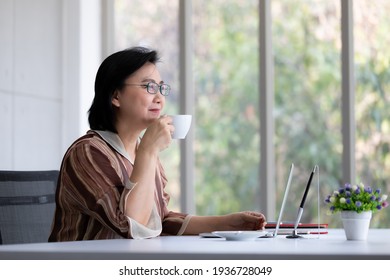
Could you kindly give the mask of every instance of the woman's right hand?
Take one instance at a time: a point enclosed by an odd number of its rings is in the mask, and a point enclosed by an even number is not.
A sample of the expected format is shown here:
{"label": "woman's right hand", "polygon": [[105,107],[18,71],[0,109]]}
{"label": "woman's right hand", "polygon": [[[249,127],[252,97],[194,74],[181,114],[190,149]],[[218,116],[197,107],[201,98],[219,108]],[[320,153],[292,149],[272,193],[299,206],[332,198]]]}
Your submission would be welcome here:
{"label": "woman's right hand", "polygon": [[157,153],[167,148],[170,144],[172,140],[171,136],[174,130],[172,123],[172,118],[169,116],[162,116],[158,119],[157,119],[148,127],[143,136],[139,148],[150,149],[154,150]]}

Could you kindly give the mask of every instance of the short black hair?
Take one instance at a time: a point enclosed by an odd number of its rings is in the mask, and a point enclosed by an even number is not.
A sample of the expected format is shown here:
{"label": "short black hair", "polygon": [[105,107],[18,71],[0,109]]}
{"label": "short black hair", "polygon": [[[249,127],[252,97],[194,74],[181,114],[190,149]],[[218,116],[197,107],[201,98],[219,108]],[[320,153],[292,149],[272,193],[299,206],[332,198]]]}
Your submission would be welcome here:
{"label": "short black hair", "polygon": [[88,119],[91,130],[106,130],[117,133],[115,126],[115,112],[112,103],[112,97],[114,92],[118,89],[122,89],[125,81],[128,77],[139,69],[148,62],[155,64],[159,61],[159,57],[157,51],[142,47],[134,47],[111,54],[101,64],[97,72],[95,80],[95,95],[91,106],[88,112],[89,114]]}

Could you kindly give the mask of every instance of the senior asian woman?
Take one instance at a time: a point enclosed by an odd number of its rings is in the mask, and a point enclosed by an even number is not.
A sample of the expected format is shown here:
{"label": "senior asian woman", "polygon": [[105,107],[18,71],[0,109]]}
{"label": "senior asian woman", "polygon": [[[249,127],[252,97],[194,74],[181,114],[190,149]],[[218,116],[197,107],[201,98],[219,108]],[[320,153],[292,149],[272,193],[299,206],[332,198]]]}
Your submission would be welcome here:
{"label": "senior asian woman", "polygon": [[169,146],[172,140],[171,134],[174,130],[171,117],[162,114],[166,100],[170,92],[170,86],[161,77],[157,67],[159,59],[157,51],[141,47],[134,47],[112,54],[103,61],[98,70],[95,82],[95,96],[89,111],[90,130],[71,145],[65,154],[61,166],[56,196],[56,210],[49,242],[62,241],[125,238],[150,238],[162,235],[191,235],[218,230],[254,230],[263,229],[266,222],[263,214],[249,211],[216,216],[199,216],[169,211],[169,196],[165,189],[168,182],[158,154]]}

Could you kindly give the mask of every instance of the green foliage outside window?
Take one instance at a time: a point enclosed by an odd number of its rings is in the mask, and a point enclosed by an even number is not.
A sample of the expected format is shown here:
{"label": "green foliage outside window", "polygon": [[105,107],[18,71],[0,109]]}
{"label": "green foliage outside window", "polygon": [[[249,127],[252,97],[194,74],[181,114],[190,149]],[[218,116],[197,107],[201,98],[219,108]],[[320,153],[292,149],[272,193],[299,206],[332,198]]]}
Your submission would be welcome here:
{"label": "green foliage outside window", "polygon": [[[193,61],[194,91],[196,99],[195,110],[195,187],[197,214],[223,214],[234,211],[258,209],[256,196],[261,195],[259,191],[260,147],[258,102],[259,98],[259,25],[258,0],[193,0],[194,57]],[[321,222],[327,222],[332,226],[341,226],[337,218],[325,216],[326,206],[323,200],[330,191],[345,184],[342,180],[341,84],[341,9],[339,0],[288,0],[284,1],[271,1],[272,15],[272,34],[274,57],[274,104],[276,171],[276,214],[279,209],[290,165],[293,161],[296,167],[291,193],[286,208],[286,220],[295,219],[297,207],[310,172],[316,163],[320,168],[321,206]],[[390,93],[390,19],[387,15],[390,11],[390,2],[385,0],[353,0],[354,16],[356,143],[356,181],[390,193]],[[174,90],[168,101],[167,111],[173,112],[180,96],[178,76],[178,1],[166,0],[146,1],[134,0],[130,1],[116,0],[117,44],[121,48],[140,43],[145,43],[160,50],[163,55],[162,72],[164,79],[169,80]],[[178,207],[179,195],[179,148],[175,146],[164,152],[162,158],[169,180],[168,190],[173,198],[170,207]],[[302,220],[308,222],[317,219],[317,195],[313,190],[309,195]],[[372,227],[390,227],[390,213],[385,209],[371,221]],[[170,11],[161,18],[161,10]]]}
{"label": "green foliage outside window", "polygon": [[[197,168],[196,185],[197,211],[202,214],[223,213],[237,210],[256,209],[255,198],[259,184],[258,173],[259,157],[259,127],[257,107],[258,99],[258,1],[194,1],[195,6],[194,25],[196,33],[195,48],[195,74],[197,101],[197,143],[196,150]],[[294,178],[295,190],[291,196],[287,213],[293,213],[286,219],[295,218],[295,211],[309,173],[315,164],[320,165],[320,197],[323,198],[330,189],[343,185],[341,170],[342,145],[341,124],[341,12],[340,1],[272,1],[273,21],[273,39],[275,70],[275,134],[277,205],[280,205],[289,165],[292,161],[300,167]],[[389,109],[389,62],[390,52],[387,47],[390,22],[384,15],[371,25],[372,30],[366,30],[367,22],[355,21],[354,30],[361,40],[355,43],[356,75],[356,161],[358,180],[376,187],[389,188]],[[382,1],[370,10],[368,1],[363,6],[355,7],[355,14],[369,12],[371,20],[378,13],[389,10],[389,5]],[[303,219],[316,221],[317,203],[308,203]],[[390,225],[390,221],[386,220],[389,214],[384,211],[373,222],[374,226],[383,227]],[[338,227],[337,219],[325,216],[325,205],[321,202],[322,220]],[[367,39],[375,29],[377,35],[373,41]],[[366,45],[370,52],[362,52],[361,45]],[[316,201],[316,193],[311,192],[311,200]]]}

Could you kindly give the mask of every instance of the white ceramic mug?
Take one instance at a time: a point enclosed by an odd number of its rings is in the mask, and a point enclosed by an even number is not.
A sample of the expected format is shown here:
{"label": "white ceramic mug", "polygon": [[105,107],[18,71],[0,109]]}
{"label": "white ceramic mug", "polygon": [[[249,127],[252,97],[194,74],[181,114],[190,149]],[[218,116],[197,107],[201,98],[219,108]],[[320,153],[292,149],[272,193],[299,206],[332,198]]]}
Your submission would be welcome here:
{"label": "white ceramic mug", "polygon": [[172,135],[172,138],[175,139],[184,139],[186,136],[190,128],[192,120],[192,115],[171,115],[172,119],[172,123],[175,129]]}

